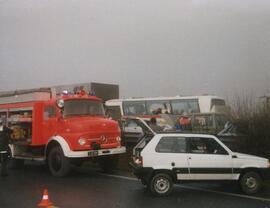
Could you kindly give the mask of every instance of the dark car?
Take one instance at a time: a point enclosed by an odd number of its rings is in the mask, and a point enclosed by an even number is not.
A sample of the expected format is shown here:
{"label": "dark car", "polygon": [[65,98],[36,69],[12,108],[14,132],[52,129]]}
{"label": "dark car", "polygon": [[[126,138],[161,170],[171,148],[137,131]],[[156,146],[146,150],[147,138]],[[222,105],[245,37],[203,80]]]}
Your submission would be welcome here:
{"label": "dark car", "polygon": [[224,129],[220,131],[217,135],[218,139],[219,139],[224,143],[231,149],[234,151],[238,151],[239,152],[244,151],[245,147],[244,146],[247,139],[247,135],[243,132],[240,129],[236,124],[229,122],[228,121],[225,125]]}
{"label": "dark car", "polygon": [[226,115],[225,114],[215,113],[196,113],[194,114],[188,115],[188,116],[191,120],[192,133],[209,134],[217,135],[221,130],[223,130],[225,125],[228,121],[228,119]]}
{"label": "dark car", "polygon": [[121,120],[121,125],[122,139],[123,145],[128,146],[135,146],[145,134],[153,134],[154,136],[155,132],[148,126],[147,121],[141,118],[137,117],[126,117]]}

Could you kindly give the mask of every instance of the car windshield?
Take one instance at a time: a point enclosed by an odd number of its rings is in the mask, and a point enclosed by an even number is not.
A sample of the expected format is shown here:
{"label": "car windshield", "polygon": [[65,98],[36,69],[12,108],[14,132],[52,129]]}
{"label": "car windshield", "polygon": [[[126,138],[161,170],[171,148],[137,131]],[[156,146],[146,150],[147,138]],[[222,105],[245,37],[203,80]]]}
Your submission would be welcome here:
{"label": "car windshield", "polygon": [[76,100],[66,100],[65,102],[63,114],[64,117],[75,116],[85,116],[89,115],[94,116],[105,116],[104,108],[103,107],[102,103],[98,102],[99,101],[89,100],[78,99]]}

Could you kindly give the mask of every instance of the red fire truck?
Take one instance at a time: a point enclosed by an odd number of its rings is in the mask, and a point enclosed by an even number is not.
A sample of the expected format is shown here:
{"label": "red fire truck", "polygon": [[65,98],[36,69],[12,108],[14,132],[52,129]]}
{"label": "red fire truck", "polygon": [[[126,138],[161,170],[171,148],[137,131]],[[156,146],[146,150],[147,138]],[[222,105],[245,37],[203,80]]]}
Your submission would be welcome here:
{"label": "red fire truck", "polygon": [[118,155],[125,152],[125,147],[121,146],[120,129],[117,122],[109,119],[105,117],[102,100],[96,97],[88,95],[86,92],[82,91],[76,93],[70,94],[66,92],[60,95],[56,95],[51,88],[46,89],[24,90],[0,94],[0,121],[4,124],[11,128],[13,132],[11,136],[10,153],[13,162],[22,163],[26,160],[30,160],[45,161],[48,165],[50,172],[55,176],[65,176],[69,171],[72,164],[79,164],[88,159],[96,160],[105,170],[109,170],[116,165]]}

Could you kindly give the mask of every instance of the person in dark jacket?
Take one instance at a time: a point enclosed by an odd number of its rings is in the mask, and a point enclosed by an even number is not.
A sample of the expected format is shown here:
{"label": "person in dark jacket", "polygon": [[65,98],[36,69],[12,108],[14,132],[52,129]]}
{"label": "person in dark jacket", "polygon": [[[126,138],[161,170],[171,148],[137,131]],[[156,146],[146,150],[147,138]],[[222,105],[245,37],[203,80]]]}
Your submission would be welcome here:
{"label": "person in dark jacket", "polygon": [[0,131],[0,154],[1,170],[0,172],[1,176],[7,176],[7,168],[8,156],[9,146],[10,136],[12,132],[12,130],[4,125],[2,128],[2,131]]}
{"label": "person in dark jacket", "polygon": [[154,132],[159,132],[163,131],[163,128],[157,124],[157,121],[155,117],[154,117],[150,119],[149,126]]}

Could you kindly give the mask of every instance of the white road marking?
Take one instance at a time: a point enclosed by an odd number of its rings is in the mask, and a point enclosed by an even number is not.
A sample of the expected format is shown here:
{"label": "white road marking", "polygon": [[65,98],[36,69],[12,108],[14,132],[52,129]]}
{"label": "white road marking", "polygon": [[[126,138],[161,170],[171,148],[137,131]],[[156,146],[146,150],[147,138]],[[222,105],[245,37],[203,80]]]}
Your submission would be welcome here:
{"label": "white road marking", "polygon": [[189,186],[185,185],[181,185],[177,184],[176,186],[187,189],[194,190],[202,191],[211,193],[215,193],[224,195],[238,197],[251,199],[263,201],[267,201],[270,202],[270,199],[268,198],[257,197],[245,195],[240,194],[228,193],[229,192],[216,191],[203,188]]}
{"label": "white road marking", "polygon": [[[262,201],[266,201],[270,202],[270,199],[266,198],[250,196],[246,195],[230,193],[226,192],[219,191],[215,191],[203,188],[195,187],[185,185],[181,185],[177,184],[175,186],[183,188],[192,190],[201,191],[212,193],[220,194],[229,196],[245,198],[250,199]],[[115,178],[122,179],[126,180],[139,181],[137,178],[125,176],[118,175],[108,174],[99,173],[99,175]]]}
{"label": "white road marking", "polygon": [[138,179],[133,177],[129,177],[117,175],[109,174],[99,173],[99,175],[111,177],[121,179],[129,180],[136,181],[140,181]]}

